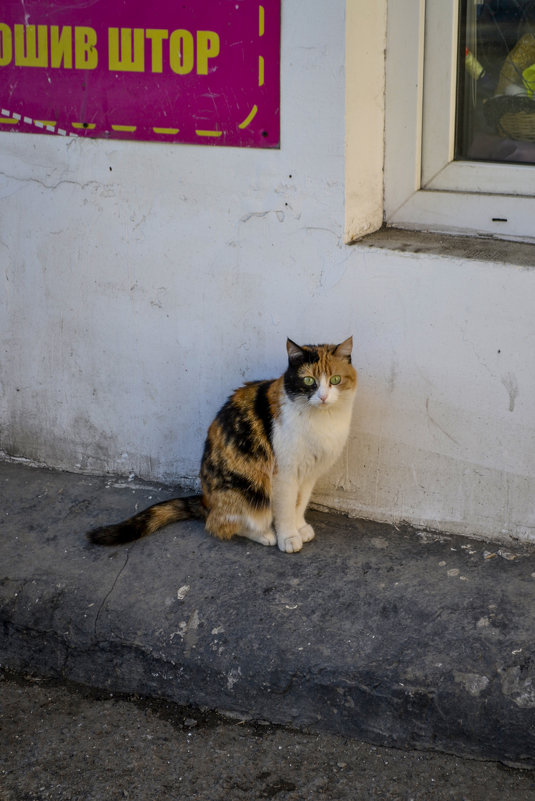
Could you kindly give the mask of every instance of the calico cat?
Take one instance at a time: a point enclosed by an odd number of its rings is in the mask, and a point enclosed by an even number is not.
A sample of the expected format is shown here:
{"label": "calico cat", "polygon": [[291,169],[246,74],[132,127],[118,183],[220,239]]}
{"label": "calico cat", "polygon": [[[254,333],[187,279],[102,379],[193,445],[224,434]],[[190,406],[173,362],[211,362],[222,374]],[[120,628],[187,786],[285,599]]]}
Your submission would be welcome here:
{"label": "calico cat", "polygon": [[352,337],[337,345],[297,345],[291,339],[287,340],[288,368],[279,379],[249,382],[235,391],[219,412],[208,430],[200,471],[202,495],[174,499],[156,504],[123,522],[93,530],[87,536],[93,544],[114,545],[138,539],[174,522],[190,518],[203,518],[208,532],[223,540],[239,535],[265,545],[276,545],[284,552],[299,552],[304,543],[313,539],[315,530],[305,521],[304,514],[316,481],[340,455],[348,435],[358,376],[351,363]]}

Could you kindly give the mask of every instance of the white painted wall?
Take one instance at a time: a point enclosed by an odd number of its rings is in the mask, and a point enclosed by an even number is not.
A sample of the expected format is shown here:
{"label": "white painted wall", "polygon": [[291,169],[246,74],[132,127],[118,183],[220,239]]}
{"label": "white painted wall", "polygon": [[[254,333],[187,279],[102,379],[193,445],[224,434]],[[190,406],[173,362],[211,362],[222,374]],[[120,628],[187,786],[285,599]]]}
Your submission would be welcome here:
{"label": "white painted wall", "polygon": [[230,391],[245,379],[275,376],[285,368],[285,337],[301,341],[339,341],[353,333],[361,384],[348,451],[315,496],[320,503],[380,520],[404,520],[482,536],[535,538],[535,372],[533,368],[535,271],[489,263],[344,245],[344,0],[289,0],[283,3],[282,62],[282,148],[272,152],[217,148],[79,140],[0,133],[0,278],[1,282],[0,449],[68,470],[132,473],[148,478],[194,483],[207,424]]}

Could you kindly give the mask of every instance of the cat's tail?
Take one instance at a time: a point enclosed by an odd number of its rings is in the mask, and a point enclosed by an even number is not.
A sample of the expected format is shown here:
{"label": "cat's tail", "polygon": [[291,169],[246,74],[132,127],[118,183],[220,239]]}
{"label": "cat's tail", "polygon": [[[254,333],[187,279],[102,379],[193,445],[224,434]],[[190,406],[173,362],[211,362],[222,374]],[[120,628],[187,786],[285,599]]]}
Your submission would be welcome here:
{"label": "cat's tail", "polygon": [[206,519],[207,513],[200,495],[172,499],[155,504],[141,512],[117,524],[97,528],[87,533],[87,537],[91,543],[101,545],[119,545],[139,539],[153,533],[171,523],[187,519]]}

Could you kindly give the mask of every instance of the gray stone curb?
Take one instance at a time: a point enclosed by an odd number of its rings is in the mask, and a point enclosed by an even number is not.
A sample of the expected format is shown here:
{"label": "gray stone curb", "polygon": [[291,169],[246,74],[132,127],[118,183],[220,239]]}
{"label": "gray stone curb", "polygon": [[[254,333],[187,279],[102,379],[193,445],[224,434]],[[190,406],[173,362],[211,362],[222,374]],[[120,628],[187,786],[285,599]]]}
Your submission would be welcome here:
{"label": "gray stone curb", "polygon": [[318,537],[299,554],[289,555],[242,540],[222,543],[208,536],[199,522],[180,523],[128,547],[105,549],[87,544],[83,533],[92,526],[121,518],[150,503],[174,495],[168,488],[57,472],[0,462],[2,501],[0,548],[0,665],[11,670],[72,681],[115,692],[134,693],[292,726],[322,729],[384,745],[433,749],[535,767],[535,550],[527,546],[499,546],[458,537],[421,532],[320,513],[311,513]]}

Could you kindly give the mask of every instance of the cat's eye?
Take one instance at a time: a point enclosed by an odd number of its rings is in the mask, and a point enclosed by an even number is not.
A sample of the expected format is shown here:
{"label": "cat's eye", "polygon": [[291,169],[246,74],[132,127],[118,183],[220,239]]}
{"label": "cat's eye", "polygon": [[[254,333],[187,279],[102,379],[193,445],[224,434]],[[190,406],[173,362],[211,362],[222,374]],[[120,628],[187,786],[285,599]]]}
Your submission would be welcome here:
{"label": "cat's eye", "polygon": [[315,379],[311,376],[305,376],[303,379],[303,383],[307,386],[311,386],[315,384]]}
{"label": "cat's eye", "polygon": [[339,375],[333,375],[330,379],[330,384],[335,385],[336,385],[340,384],[341,380],[341,376]]}

